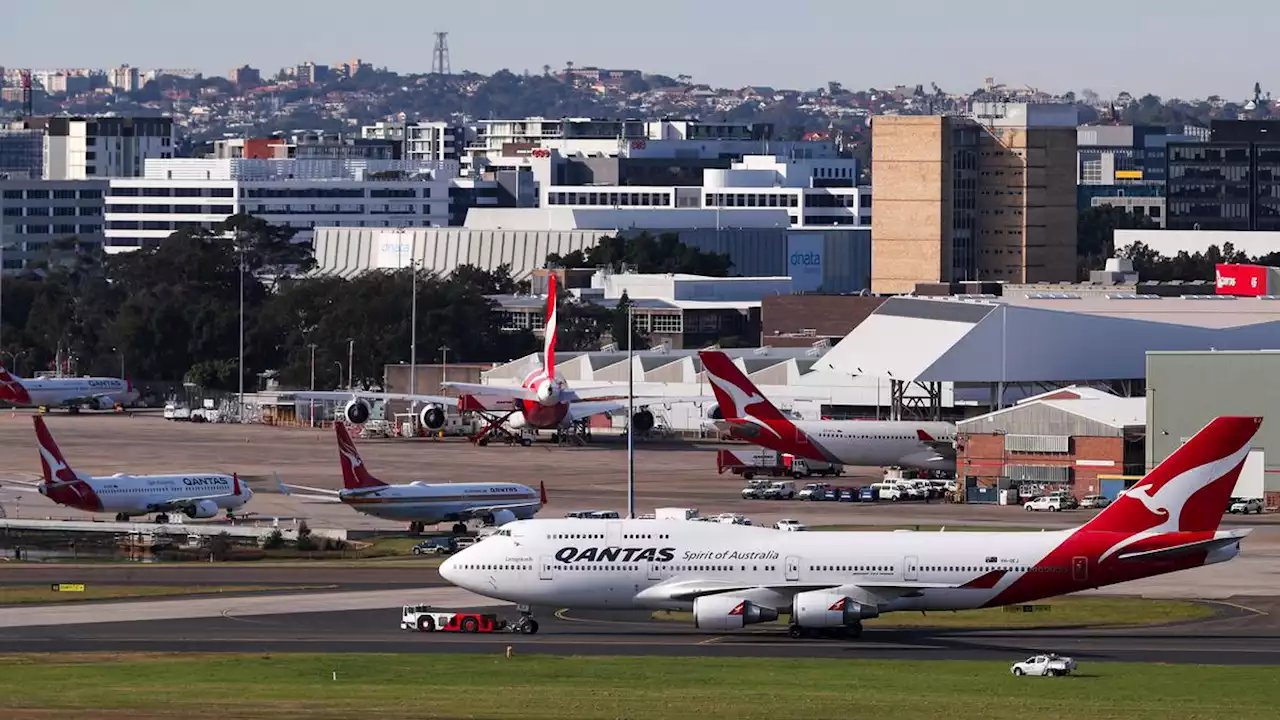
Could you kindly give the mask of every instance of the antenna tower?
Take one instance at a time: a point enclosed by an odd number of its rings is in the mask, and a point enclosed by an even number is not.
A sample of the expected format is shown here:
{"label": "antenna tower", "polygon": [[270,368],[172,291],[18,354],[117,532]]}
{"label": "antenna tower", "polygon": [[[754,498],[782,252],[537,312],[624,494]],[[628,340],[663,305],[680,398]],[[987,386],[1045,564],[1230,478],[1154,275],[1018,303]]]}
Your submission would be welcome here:
{"label": "antenna tower", "polygon": [[451,74],[449,51],[447,40],[448,32],[434,32],[435,42],[433,51],[432,74],[447,75]]}

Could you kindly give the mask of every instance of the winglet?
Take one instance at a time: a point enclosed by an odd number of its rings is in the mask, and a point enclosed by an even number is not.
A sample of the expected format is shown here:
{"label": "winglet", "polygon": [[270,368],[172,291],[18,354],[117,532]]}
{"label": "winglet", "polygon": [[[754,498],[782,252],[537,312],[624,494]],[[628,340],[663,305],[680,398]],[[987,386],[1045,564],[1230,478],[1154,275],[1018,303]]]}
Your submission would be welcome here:
{"label": "winglet", "polygon": [[917,435],[919,440],[926,443],[936,441],[933,437],[922,429],[917,429]]}
{"label": "winglet", "polygon": [[284,484],[277,473],[273,472],[276,481],[277,487],[281,494],[286,495],[291,495],[287,485]]}
{"label": "winglet", "polygon": [[238,477],[238,473],[233,473],[233,496],[238,497],[241,493],[241,487],[240,482]]}
{"label": "winglet", "polygon": [[548,500],[544,482],[540,481],[540,504],[544,506],[548,504]]}

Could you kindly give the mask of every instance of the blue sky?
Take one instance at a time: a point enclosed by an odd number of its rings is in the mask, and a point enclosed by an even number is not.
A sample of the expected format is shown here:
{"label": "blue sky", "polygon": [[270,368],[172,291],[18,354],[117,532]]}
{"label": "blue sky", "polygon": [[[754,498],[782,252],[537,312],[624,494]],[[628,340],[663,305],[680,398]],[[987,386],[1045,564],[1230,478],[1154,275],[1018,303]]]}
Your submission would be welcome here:
{"label": "blue sky", "polygon": [[635,68],[672,75],[684,73],[717,86],[817,87],[832,79],[856,88],[937,82],[944,90],[973,90],[989,75],[1009,85],[1028,85],[1054,91],[1091,88],[1106,98],[1124,90],[1174,96],[1244,98],[1257,80],[1267,90],[1280,4],[1256,0],[1072,0],[1068,2],[919,0],[641,0],[618,12],[608,0],[486,0],[460,3],[441,0],[384,0],[367,4],[329,0],[222,0],[215,2],[116,0],[106,4],[77,0],[7,2],[0,26],[0,66],[46,68],[131,64],[140,67],[192,68],[220,76],[244,62],[269,72],[307,59],[326,64],[353,57],[404,72],[430,70],[433,30],[449,31],[453,70],[539,72],[544,64]]}

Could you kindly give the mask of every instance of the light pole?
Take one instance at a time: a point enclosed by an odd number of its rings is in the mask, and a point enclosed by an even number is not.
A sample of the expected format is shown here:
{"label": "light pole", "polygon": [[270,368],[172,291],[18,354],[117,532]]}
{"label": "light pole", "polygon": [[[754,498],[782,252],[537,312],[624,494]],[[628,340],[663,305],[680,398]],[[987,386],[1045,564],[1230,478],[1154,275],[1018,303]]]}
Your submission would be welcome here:
{"label": "light pole", "polygon": [[629,303],[627,309],[627,331],[628,377],[627,464],[627,491],[628,519],[635,519],[635,485],[634,444],[634,369],[633,346],[633,305]]}
{"label": "light pole", "polygon": [[238,421],[244,423],[244,269],[244,259],[243,244],[241,234],[237,231],[236,238],[236,246],[238,258],[239,293],[239,353],[238,374],[239,378],[238,389]]}
{"label": "light pole", "polygon": [[348,390],[353,390],[353,369],[354,343],[354,339],[350,337],[349,342],[347,372],[347,386]]}
{"label": "light pole", "polygon": [[342,379],[344,368],[342,362],[335,359],[334,364],[338,365],[339,372],[338,379],[340,384]]}
{"label": "light pole", "polygon": [[[410,394],[417,394],[416,373],[416,349],[417,339],[416,332],[417,328],[416,313],[416,297],[417,277],[416,258],[411,256],[410,265],[412,276],[411,313],[411,337],[410,360]],[[411,412],[416,408],[416,402],[411,404]]]}
{"label": "light pole", "polygon": [[438,348],[442,354],[442,383],[447,381],[447,374],[448,362],[447,357],[449,350],[448,346],[443,345]]}
{"label": "light pole", "polygon": [[[317,346],[314,342],[309,345],[310,351],[310,389],[313,393],[315,389],[315,351]],[[314,428],[314,398],[309,399],[309,426]]]}

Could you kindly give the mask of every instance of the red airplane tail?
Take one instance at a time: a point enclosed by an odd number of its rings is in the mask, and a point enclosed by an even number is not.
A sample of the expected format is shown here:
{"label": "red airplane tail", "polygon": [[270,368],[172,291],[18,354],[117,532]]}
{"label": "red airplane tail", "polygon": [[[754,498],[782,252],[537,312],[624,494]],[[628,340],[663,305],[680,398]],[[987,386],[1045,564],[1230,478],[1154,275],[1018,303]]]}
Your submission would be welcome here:
{"label": "red airplane tail", "polygon": [[374,477],[367,471],[355,446],[343,423],[337,421],[335,425],[340,461],[342,467],[344,487],[349,490],[384,486],[387,484]]}
{"label": "red airplane tail", "polygon": [[1087,524],[1084,529],[1094,531],[1135,533],[1152,532],[1216,532],[1229,505],[1230,498],[1263,418],[1247,416],[1223,416],[1214,419],[1131,488],[1127,490]]}
{"label": "red airplane tail", "polygon": [[0,401],[21,405],[31,405],[31,398],[28,391],[23,385],[20,379],[8,372],[4,367],[0,366]]}
{"label": "red airplane tail", "polygon": [[727,355],[719,351],[701,351],[699,354],[714,392],[722,417],[727,420],[746,419],[752,418],[768,422],[782,421],[789,424],[784,415],[771,403],[733,362]]}
{"label": "red airplane tail", "polygon": [[555,347],[557,336],[557,300],[556,279],[555,275],[548,275],[549,283],[546,320],[544,328],[544,369],[547,379],[555,379]]}
{"label": "red airplane tail", "polygon": [[548,498],[544,482],[540,481],[540,504],[544,506],[548,504]]}
{"label": "red airplane tail", "polygon": [[37,415],[33,417],[38,443],[45,485],[56,485],[80,482],[80,477],[69,465],[46,425],[43,416]]}

